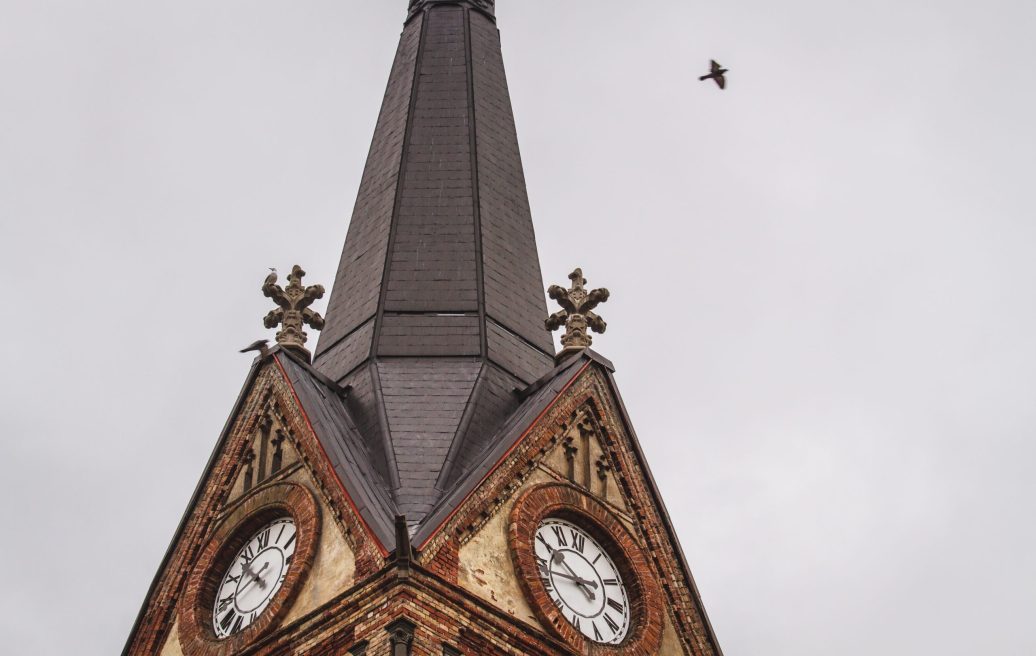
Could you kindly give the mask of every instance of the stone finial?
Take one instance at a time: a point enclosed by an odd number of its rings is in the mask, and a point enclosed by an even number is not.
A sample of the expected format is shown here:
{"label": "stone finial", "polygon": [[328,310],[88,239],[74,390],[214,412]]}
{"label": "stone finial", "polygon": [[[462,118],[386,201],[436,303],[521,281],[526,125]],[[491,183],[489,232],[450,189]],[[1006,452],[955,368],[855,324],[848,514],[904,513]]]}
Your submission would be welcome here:
{"label": "stone finial", "polygon": [[325,290],[323,286],[319,285],[304,287],[301,282],[306,273],[300,266],[295,265],[288,277],[289,284],[283,288],[277,284],[277,274],[274,270],[266,279],[262,287],[265,297],[273,299],[279,308],[272,311],[264,317],[264,326],[269,329],[283,326],[276,336],[276,341],[280,346],[291,349],[309,360],[311,355],[305,347],[307,336],[303,328],[305,324],[319,331],[325,326],[323,317],[309,308],[312,303],[324,296]]}
{"label": "stone finial", "polygon": [[549,331],[554,331],[563,326],[567,329],[561,340],[564,349],[556,356],[559,362],[566,357],[588,347],[593,343],[589,330],[599,333],[605,333],[607,323],[592,311],[598,305],[607,301],[611,293],[606,289],[596,289],[589,292],[585,289],[586,281],[583,277],[582,270],[578,268],[568,277],[572,282],[569,290],[556,285],[549,286],[548,293],[550,298],[558,302],[562,310],[551,315],[546,321],[546,326]]}

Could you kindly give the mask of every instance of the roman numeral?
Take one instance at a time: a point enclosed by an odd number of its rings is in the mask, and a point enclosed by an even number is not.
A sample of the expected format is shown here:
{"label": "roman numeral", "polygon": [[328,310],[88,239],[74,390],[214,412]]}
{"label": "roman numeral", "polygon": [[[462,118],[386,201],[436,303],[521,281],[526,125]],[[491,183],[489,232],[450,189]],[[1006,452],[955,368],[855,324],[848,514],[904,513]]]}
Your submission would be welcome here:
{"label": "roman numeral", "polygon": [[541,577],[545,579],[549,579],[549,575],[548,564],[546,560],[536,555],[536,560]]}
{"label": "roman numeral", "polygon": [[571,532],[574,547],[578,552],[583,553],[585,546],[585,536],[578,533],[573,529]]}
{"label": "roman numeral", "polygon": [[240,580],[242,575],[238,575],[236,576],[228,576],[224,585],[229,584],[227,583],[232,583],[237,584]]}
{"label": "roman numeral", "polygon": [[240,630],[244,620],[243,616],[237,616],[233,624],[231,631],[231,634],[236,633]]}
{"label": "roman numeral", "polygon": [[236,616],[236,612],[234,609],[230,609],[224,616],[220,621],[220,626],[224,632],[228,632],[234,621]]}
{"label": "roman numeral", "polygon": [[219,600],[217,611],[217,614],[224,612],[230,605],[234,599],[234,595],[232,594],[228,596]]}
{"label": "roman numeral", "polygon": [[291,535],[291,536],[284,545],[283,548],[286,550],[290,548],[293,543],[294,543],[297,536],[297,532]]}
{"label": "roman numeral", "polygon": [[250,544],[245,547],[240,556],[245,562],[249,562],[255,557]]}
{"label": "roman numeral", "polygon": [[604,579],[603,582],[604,585],[618,586],[619,584],[618,580],[613,578],[608,578],[610,579]]}
{"label": "roman numeral", "polygon": [[560,547],[567,547],[568,543],[565,537],[562,527],[558,526],[551,526],[551,528],[554,533],[556,537],[556,541]]}
{"label": "roman numeral", "polygon": [[592,622],[592,624],[594,635],[594,639],[598,641],[603,641],[604,638],[598,629],[595,622]]}
{"label": "roman numeral", "polygon": [[278,544],[280,543],[280,540],[282,536],[287,525],[286,524],[282,524],[280,528],[279,532],[274,542]]}
{"label": "roman numeral", "polygon": [[613,633],[618,632],[619,626],[606,612],[603,617],[605,622],[609,627]]}
{"label": "roman numeral", "polygon": [[536,538],[539,542],[543,544],[548,551],[548,553],[553,553],[554,549],[549,543],[548,544],[542,534],[537,534]]}
{"label": "roman numeral", "polygon": [[622,603],[610,598],[608,598],[607,602],[608,606],[612,607],[615,610],[620,613],[625,613],[625,607]]}
{"label": "roman numeral", "polygon": [[249,623],[250,624],[254,623],[257,618],[259,612],[253,611],[250,616]]}
{"label": "roman numeral", "polygon": [[572,623],[575,629],[577,630],[581,630],[580,627],[579,618],[574,612],[573,614]]}
{"label": "roman numeral", "polygon": [[270,537],[270,529],[267,529],[258,536],[258,546],[260,550],[264,549],[269,545]]}
{"label": "roman numeral", "polygon": [[591,565],[595,565],[598,560],[602,557],[603,553],[599,553],[594,559],[591,563]]}

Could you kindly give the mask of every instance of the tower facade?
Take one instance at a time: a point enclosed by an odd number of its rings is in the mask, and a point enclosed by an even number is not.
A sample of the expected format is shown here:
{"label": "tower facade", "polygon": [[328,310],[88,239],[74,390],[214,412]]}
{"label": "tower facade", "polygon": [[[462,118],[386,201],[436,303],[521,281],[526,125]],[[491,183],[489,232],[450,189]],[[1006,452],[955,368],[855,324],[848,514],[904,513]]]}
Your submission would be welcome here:
{"label": "tower facade", "polygon": [[[556,354],[545,322],[548,314],[492,0],[411,0],[346,239],[325,319],[307,309],[323,288],[304,287],[297,267],[285,289],[272,276],[262,289],[282,307],[267,318],[268,328],[282,321],[292,341],[260,352],[146,599],[123,653],[133,655],[229,656],[233,654],[721,654],[665,509],[618,393],[612,364],[589,348],[588,328],[603,331],[604,323],[592,308],[608,299],[606,290],[586,291],[581,271],[573,274],[571,288],[551,287],[550,296],[563,305],[546,323],[567,329],[562,354]],[[303,322],[323,330],[311,362],[298,334]]]}

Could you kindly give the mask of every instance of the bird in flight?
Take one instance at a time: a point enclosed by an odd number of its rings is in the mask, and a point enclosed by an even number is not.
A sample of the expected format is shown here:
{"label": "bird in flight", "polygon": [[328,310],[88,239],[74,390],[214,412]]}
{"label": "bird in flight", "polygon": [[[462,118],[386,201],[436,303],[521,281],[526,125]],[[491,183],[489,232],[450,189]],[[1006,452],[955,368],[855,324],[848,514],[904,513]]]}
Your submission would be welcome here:
{"label": "bird in flight", "polygon": [[240,353],[246,353],[254,351],[258,351],[260,353],[260,357],[265,358],[269,350],[268,347],[268,340],[262,339],[264,340],[259,340],[241,350]]}
{"label": "bird in flight", "polygon": [[699,77],[700,82],[712,78],[721,89],[725,89],[726,83],[725,73],[729,70],[724,68],[715,60],[711,60],[711,71],[709,74]]}

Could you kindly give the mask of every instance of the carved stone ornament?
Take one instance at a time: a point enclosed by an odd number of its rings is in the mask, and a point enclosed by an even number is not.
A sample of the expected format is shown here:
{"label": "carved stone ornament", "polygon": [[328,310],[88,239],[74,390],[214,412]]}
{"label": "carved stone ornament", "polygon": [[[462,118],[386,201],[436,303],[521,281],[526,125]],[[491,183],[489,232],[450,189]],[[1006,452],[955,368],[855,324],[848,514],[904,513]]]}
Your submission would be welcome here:
{"label": "carved stone ornament", "polygon": [[267,314],[264,320],[264,326],[269,329],[283,326],[276,336],[277,343],[283,347],[292,349],[309,360],[311,356],[305,345],[307,336],[303,328],[306,324],[316,330],[321,330],[324,326],[324,318],[308,307],[315,301],[323,297],[325,293],[324,287],[320,285],[304,287],[301,282],[306,273],[300,266],[295,265],[288,277],[289,284],[283,288],[277,284],[277,275],[275,271],[267,277],[262,287],[265,296],[271,299],[280,307]]}
{"label": "carved stone ornament", "polygon": [[387,627],[386,630],[389,634],[389,639],[392,649],[392,656],[411,656],[416,625],[405,618],[401,618]]}
{"label": "carved stone ornament", "polygon": [[587,292],[585,287],[586,282],[581,269],[577,268],[569,277],[572,282],[569,290],[556,285],[549,286],[548,293],[550,298],[558,302],[562,310],[551,315],[546,321],[546,326],[549,331],[554,331],[563,326],[567,329],[561,340],[564,349],[557,356],[558,362],[569,355],[591,346],[592,340],[589,330],[599,333],[604,333],[607,326],[606,322],[592,311],[600,304],[608,300],[610,292],[603,288]]}
{"label": "carved stone ornament", "polygon": [[439,4],[467,5],[477,9],[491,16],[495,16],[495,0],[410,0],[409,7],[409,16],[412,17],[422,10],[432,5]]}

